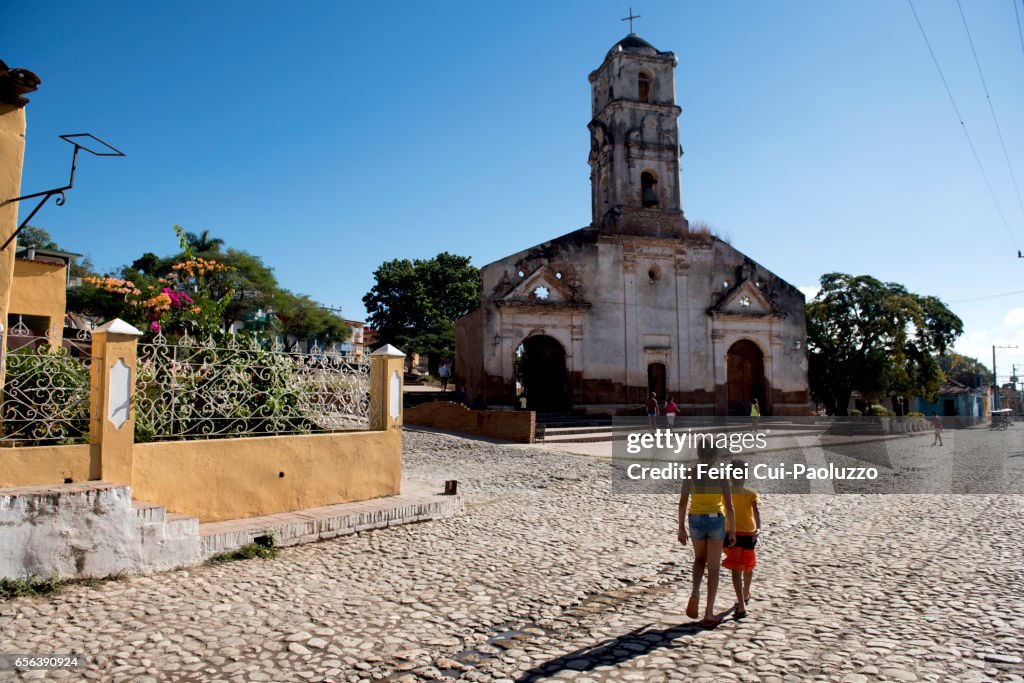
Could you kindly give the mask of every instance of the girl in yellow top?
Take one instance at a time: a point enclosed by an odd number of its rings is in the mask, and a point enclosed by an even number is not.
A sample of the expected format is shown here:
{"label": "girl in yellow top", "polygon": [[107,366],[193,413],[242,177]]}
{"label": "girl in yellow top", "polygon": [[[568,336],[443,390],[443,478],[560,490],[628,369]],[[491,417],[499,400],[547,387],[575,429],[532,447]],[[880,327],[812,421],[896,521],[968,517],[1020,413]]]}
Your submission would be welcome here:
{"label": "girl in yellow top", "polygon": [[[707,590],[707,601],[701,626],[711,628],[721,623],[722,619],[714,613],[714,604],[718,588],[722,550],[727,537],[726,524],[728,519],[728,545],[735,543],[735,518],[729,482],[725,477],[718,479],[704,479],[684,480],[678,508],[678,541],[685,546],[688,538],[692,538],[694,550],[692,589],[686,610],[687,617],[697,618],[699,611],[699,592],[705,569],[708,575]],[[716,448],[701,447],[698,451],[698,464],[712,465],[717,461],[718,452]],[[698,471],[696,466],[692,471],[695,477]],[[690,525],[688,535],[686,521]]]}

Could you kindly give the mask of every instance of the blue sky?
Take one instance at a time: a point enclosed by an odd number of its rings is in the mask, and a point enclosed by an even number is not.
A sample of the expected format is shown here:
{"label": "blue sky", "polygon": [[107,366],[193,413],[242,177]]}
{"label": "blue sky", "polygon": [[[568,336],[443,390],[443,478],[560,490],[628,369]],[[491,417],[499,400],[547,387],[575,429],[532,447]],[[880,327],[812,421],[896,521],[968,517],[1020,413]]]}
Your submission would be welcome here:
{"label": "blue sky", "polygon": [[[84,158],[65,207],[47,206],[33,222],[49,230],[64,248],[88,254],[100,270],[113,269],[147,251],[168,254],[176,248],[172,224],[212,234],[266,259],[283,285],[360,318],[375,266],[393,257],[426,258],[446,249],[485,263],[590,223],[588,151],[589,73],[625,33],[628,5],[594,0],[552,3],[272,2],[1,2],[0,59],[37,72],[43,84],[31,98],[24,193],[63,184],[71,151],[57,134],[89,131],[126,151],[127,159]],[[999,375],[1024,362],[1024,294],[990,296],[1024,290],[1024,213],[1013,188],[955,0],[915,0],[917,9],[1010,226],[1003,226],[906,2],[898,0],[707,2],[634,3],[637,34],[678,56],[677,82],[683,155],[683,201],[688,217],[709,222],[741,250],[796,285],[811,289],[824,271],[871,274],[944,299],[964,319],[967,331],[957,348],[991,362],[991,343],[1019,345],[999,353]],[[1024,183],[1024,55],[1012,0],[966,0],[964,8],[1014,170]]]}

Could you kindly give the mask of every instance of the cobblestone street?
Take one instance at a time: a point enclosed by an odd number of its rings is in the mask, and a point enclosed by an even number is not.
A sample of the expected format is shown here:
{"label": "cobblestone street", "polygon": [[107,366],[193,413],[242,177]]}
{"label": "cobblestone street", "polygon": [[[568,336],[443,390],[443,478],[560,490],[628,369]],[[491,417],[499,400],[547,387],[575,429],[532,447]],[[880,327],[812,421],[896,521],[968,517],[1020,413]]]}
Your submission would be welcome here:
{"label": "cobblestone street", "polygon": [[[406,432],[404,476],[440,488],[445,479],[458,479],[468,504],[464,513],[451,519],[381,530],[280,551],[275,560],[252,560],[67,588],[52,598],[20,598],[0,603],[0,653],[80,653],[90,660],[84,671],[0,673],[0,678],[137,681],[311,681],[414,680],[529,681],[550,677],[580,681],[737,680],[987,680],[1024,681],[1024,611],[1024,495],[772,495],[763,500],[764,529],[748,618],[703,631],[684,615],[692,551],[675,541],[675,497],[612,494],[606,461],[529,447],[497,445],[426,432]],[[986,450],[988,431],[959,431],[957,449],[967,457]],[[732,588],[724,575],[718,611],[730,608]],[[1024,452],[1024,427],[1008,436]],[[928,435],[904,440],[908,448],[920,446]]]}

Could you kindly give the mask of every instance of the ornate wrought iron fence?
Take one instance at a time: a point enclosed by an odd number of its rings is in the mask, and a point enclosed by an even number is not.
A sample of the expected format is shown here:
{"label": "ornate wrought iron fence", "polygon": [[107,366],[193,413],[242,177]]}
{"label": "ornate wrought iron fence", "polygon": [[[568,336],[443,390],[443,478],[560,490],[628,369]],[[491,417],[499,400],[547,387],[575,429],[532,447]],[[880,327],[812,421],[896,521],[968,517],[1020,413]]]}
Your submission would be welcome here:
{"label": "ornate wrought iron fence", "polygon": [[54,328],[39,334],[20,321],[8,330],[8,350],[4,360],[6,368],[2,403],[0,409],[0,444],[8,446],[46,445],[88,442],[90,422],[90,395],[91,333],[86,329],[61,338]]}
{"label": "ornate wrought iron fence", "polygon": [[135,441],[235,437],[368,429],[370,422],[370,362],[368,357],[352,358],[335,353],[325,353],[315,346],[305,353],[287,350],[279,344],[267,346],[258,339],[232,336],[219,342],[211,338],[199,340],[186,336],[169,340],[159,335],[152,342],[139,344],[135,402]]}

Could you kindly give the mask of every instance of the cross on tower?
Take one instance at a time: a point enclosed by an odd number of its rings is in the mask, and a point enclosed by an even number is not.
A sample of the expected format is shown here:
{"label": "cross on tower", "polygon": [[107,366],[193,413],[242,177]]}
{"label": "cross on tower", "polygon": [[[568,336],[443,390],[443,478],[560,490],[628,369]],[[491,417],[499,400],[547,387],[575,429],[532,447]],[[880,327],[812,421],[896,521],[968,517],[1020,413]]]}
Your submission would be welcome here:
{"label": "cross on tower", "polygon": [[633,32],[633,20],[642,17],[639,15],[632,15],[632,9],[630,6],[629,11],[629,16],[626,18],[622,18],[621,21],[630,21],[630,34],[634,33]]}

